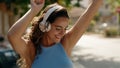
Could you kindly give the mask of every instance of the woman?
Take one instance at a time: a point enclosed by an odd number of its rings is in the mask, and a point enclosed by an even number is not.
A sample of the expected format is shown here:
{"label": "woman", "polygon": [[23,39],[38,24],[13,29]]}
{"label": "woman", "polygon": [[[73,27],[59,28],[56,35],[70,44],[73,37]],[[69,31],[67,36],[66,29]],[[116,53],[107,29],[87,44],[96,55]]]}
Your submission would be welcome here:
{"label": "woman", "polygon": [[102,0],[91,0],[91,2],[89,6],[79,19],[77,20],[75,24],[71,29],[66,32],[69,22],[69,17],[65,8],[57,4],[53,4],[46,7],[46,8],[37,19],[33,23],[30,34],[28,35],[28,39],[26,39],[22,37],[29,24],[39,11],[43,8],[45,0],[31,0],[31,9],[21,18],[11,27],[8,33],[8,38],[10,42],[15,50],[20,56],[21,58],[20,63],[22,60],[22,64],[21,67],[25,68],[73,68],[73,66],[71,61],[69,58],[72,50],[75,45],[85,31],[89,24],[91,20],[94,16],[102,2]]}

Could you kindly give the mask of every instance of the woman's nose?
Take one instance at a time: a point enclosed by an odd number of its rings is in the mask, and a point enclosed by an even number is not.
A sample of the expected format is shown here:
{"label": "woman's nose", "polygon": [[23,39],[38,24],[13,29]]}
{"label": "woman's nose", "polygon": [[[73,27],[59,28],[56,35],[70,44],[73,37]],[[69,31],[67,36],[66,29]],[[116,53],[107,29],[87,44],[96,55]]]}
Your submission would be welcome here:
{"label": "woman's nose", "polygon": [[61,30],[60,34],[63,35],[66,33],[66,30]]}

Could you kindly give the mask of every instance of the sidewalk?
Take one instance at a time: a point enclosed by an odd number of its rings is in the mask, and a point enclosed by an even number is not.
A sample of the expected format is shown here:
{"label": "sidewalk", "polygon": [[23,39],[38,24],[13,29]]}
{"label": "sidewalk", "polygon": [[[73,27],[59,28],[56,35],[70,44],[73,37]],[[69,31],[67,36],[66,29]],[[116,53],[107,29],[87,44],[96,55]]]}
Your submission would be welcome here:
{"label": "sidewalk", "polygon": [[120,38],[105,38],[100,35],[83,35],[81,39],[80,39],[76,45],[77,46],[73,49],[72,58],[73,61],[75,66],[74,68],[120,68]]}

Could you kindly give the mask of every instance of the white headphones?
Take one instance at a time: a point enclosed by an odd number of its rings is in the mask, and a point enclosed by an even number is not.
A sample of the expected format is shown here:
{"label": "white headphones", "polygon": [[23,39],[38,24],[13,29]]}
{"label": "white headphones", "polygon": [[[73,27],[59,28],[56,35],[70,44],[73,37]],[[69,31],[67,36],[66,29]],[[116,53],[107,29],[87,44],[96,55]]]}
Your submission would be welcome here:
{"label": "white headphones", "polygon": [[43,20],[39,23],[39,27],[42,32],[46,32],[50,31],[51,27],[51,24],[48,22],[47,21],[48,17],[56,10],[63,7],[59,6],[55,6],[51,8],[46,12],[46,13],[43,18]]}

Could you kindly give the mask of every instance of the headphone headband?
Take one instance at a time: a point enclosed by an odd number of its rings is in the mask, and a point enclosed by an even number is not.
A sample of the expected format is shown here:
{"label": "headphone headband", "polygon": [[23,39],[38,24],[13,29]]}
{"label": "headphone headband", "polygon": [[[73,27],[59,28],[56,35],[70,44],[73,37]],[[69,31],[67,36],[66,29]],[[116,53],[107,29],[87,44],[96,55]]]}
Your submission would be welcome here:
{"label": "headphone headband", "polygon": [[60,6],[55,6],[53,7],[48,10],[43,18],[43,22],[47,22],[46,21],[51,14],[56,10],[63,7]]}
{"label": "headphone headband", "polygon": [[41,31],[46,32],[44,31],[49,31],[51,28],[50,23],[47,22],[48,17],[56,10],[63,7],[59,6],[55,6],[51,8],[45,13],[45,14],[42,21],[39,23],[39,27]]}

